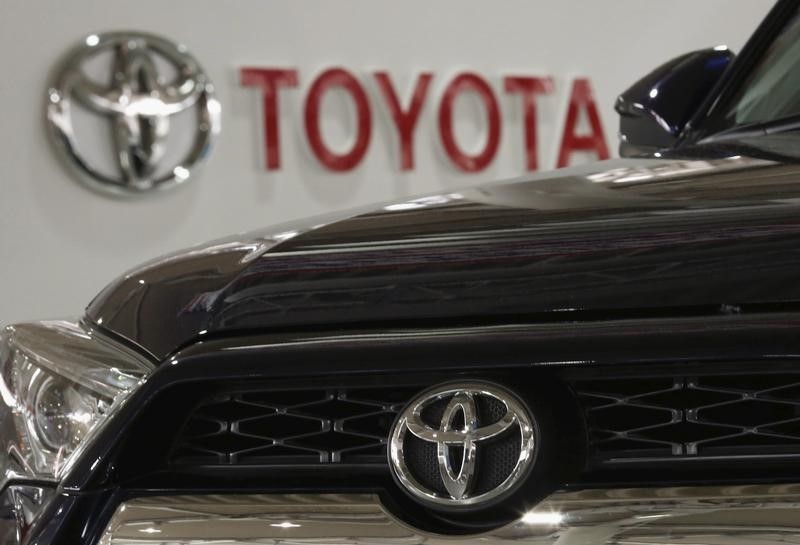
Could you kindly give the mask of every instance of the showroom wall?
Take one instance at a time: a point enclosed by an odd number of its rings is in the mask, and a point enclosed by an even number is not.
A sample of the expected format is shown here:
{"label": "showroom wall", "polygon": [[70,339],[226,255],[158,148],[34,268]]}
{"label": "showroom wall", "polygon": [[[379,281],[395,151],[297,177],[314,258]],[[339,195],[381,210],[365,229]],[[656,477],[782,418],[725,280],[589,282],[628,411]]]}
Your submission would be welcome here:
{"label": "showroom wall", "polygon": [[[769,0],[674,0],[667,2],[632,0],[424,1],[172,0],[39,2],[3,0],[0,4],[0,170],[0,322],[76,314],[105,283],[135,264],[159,254],[202,241],[279,222],[426,192],[446,191],[478,181],[509,177],[616,154],[616,118],[612,106],[617,93],[656,65],[684,51],[724,44],[738,51],[773,2]],[[89,35],[114,30],[145,30],[185,44],[212,80],[221,106],[221,131],[200,175],[174,190],[133,199],[112,198],[84,187],[63,167],[47,137],[45,111],[48,83],[69,48]],[[81,127],[87,153],[113,155],[104,120]],[[404,138],[396,115],[412,109],[419,110]],[[310,100],[320,107],[313,120],[306,119]],[[275,103],[263,100],[270,88],[278,94]]]}

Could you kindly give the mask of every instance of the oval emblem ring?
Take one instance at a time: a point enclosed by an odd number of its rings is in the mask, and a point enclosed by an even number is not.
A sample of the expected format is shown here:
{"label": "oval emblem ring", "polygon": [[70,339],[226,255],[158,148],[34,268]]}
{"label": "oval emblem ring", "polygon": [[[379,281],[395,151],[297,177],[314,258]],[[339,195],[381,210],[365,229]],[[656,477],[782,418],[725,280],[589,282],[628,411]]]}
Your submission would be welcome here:
{"label": "oval emblem ring", "polygon": [[88,36],[66,56],[47,91],[47,120],[55,147],[68,167],[85,183],[94,189],[108,194],[127,196],[165,189],[184,183],[192,176],[194,167],[209,154],[213,138],[220,130],[221,107],[214,97],[213,85],[199,64],[183,46],[154,35],[136,32],[112,32]]}
{"label": "oval emblem ring", "polygon": [[419,500],[445,508],[480,507],[512,492],[524,481],[535,459],[536,449],[536,423],[525,404],[511,392],[495,384],[479,382],[445,384],[425,391],[409,403],[395,422],[390,438],[389,457],[393,474],[406,491]]}

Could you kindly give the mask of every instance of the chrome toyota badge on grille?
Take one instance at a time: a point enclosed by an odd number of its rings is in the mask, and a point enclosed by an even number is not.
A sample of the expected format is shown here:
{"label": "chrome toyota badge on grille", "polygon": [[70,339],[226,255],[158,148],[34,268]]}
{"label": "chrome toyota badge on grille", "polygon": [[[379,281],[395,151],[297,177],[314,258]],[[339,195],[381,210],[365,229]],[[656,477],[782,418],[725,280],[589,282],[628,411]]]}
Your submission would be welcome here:
{"label": "chrome toyota badge on grille", "polygon": [[410,402],[396,421],[390,437],[389,456],[393,473],[405,489],[418,499],[444,507],[478,507],[511,492],[524,480],[535,457],[535,422],[524,403],[506,389],[490,383],[471,382],[458,384],[446,384],[426,391]]}
{"label": "chrome toyota badge on grille", "polygon": [[197,62],[184,47],[154,35],[131,32],[114,32],[87,36],[65,59],[47,93],[47,117],[55,145],[67,164],[81,180],[100,191],[120,195],[130,195],[173,186],[189,180],[194,166],[209,153],[212,138],[220,128],[220,107],[213,95],[213,86]]}

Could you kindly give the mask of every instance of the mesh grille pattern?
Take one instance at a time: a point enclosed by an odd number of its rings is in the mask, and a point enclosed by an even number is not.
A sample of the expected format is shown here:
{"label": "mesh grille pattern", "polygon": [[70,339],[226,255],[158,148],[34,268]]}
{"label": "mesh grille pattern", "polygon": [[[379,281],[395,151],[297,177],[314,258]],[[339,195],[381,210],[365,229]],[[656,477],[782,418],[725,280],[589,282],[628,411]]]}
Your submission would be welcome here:
{"label": "mesh grille pattern", "polygon": [[418,481],[429,489],[444,497],[448,496],[445,486],[440,476],[440,472],[437,457],[437,447],[435,443],[424,441],[408,433],[404,442],[405,456],[405,460],[410,472]]}
{"label": "mesh grille pattern", "polygon": [[181,434],[171,457],[171,463],[179,465],[232,465],[358,463],[385,463],[387,439],[396,416],[415,391],[401,388],[370,388],[302,391],[256,392],[240,392],[218,396],[208,400],[195,410]]}
{"label": "mesh grille pattern", "polygon": [[[588,430],[590,462],[629,461],[782,456],[800,456],[800,372],[752,374],[711,374],[656,376],[611,376],[590,379],[574,375],[566,379],[580,402]],[[176,441],[170,460],[173,465],[288,465],[348,463],[357,464],[385,464],[388,438],[397,414],[423,387],[378,387],[268,391],[238,391],[210,398],[195,409]],[[519,451],[519,438],[514,433],[481,444],[477,490],[492,489],[510,473]],[[439,491],[443,488],[436,463],[435,444],[407,439],[407,462],[413,474],[429,488]],[[477,405],[480,421],[496,422],[501,405],[481,398]],[[423,412],[423,419],[433,426],[439,426],[447,401],[430,404]]]}
{"label": "mesh grille pattern", "polygon": [[603,459],[666,457],[744,456],[750,454],[800,454],[800,374],[765,374],[655,378],[617,378],[574,382],[574,387],[584,408],[592,451],[596,457]]}

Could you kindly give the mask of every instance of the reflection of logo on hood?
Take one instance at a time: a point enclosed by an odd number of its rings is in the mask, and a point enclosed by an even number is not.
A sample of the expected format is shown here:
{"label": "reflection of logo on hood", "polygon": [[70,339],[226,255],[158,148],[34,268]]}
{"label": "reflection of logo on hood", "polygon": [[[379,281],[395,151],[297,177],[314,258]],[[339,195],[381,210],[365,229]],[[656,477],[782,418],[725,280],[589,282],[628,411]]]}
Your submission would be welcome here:
{"label": "reflection of logo on hood", "polygon": [[513,491],[522,482],[535,457],[534,422],[524,404],[504,388],[489,383],[464,383],[443,385],[424,392],[410,403],[400,416],[391,434],[389,454],[391,467],[400,483],[417,499],[445,507],[477,507]]}
{"label": "reflection of logo on hood", "polygon": [[[197,62],[182,46],[153,35],[129,32],[117,32],[90,36],[68,56],[48,91],[47,116],[57,148],[82,181],[99,190],[120,195],[129,195],[173,186],[189,179],[196,164],[209,153],[212,138],[220,129],[220,107],[213,95],[213,86]],[[113,157],[97,157],[106,139],[103,133],[91,135],[91,126],[87,121],[91,114],[104,116],[110,121],[112,150],[106,153]],[[99,71],[103,76],[95,79]]]}

